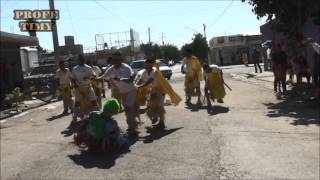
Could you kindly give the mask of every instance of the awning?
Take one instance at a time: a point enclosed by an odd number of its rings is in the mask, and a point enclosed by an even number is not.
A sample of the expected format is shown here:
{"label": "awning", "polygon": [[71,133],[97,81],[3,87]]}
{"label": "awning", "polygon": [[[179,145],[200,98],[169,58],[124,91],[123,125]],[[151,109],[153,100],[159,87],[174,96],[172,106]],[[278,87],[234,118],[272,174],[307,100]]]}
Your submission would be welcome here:
{"label": "awning", "polygon": [[23,35],[10,33],[6,32],[0,31],[0,40],[1,44],[10,43],[14,43],[19,45],[20,46],[38,46],[39,44],[38,38],[36,37],[27,36]]}

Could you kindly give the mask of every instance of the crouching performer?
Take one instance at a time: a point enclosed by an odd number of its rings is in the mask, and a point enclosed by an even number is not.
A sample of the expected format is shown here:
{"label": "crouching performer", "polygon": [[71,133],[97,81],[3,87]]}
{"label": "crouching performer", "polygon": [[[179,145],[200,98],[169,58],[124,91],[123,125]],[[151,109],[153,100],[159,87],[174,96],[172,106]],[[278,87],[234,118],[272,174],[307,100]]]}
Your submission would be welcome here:
{"label": "crouching performer", "polygon": [[204,91],[207,100],[208,108],[211,108],[211,104],[210,99],[214,102],[216,98],[217,100],[218,103],[223,103],[223,98],[225,97],[226,93],[225,94],[223,75],[222,71],[218,66],[210,67],[209,65],[205,64],[203,66],[204,71],[205,87]]}
{"label": "crouching performer", "polygon": [[120,105],[118,101],[113,98],[109,98],[103,105],[100,111],[94,111],[89,114],[88,118],[84,119],[82,123],[78,133],[74,137],[75,144],[79,146],[83,144],[87,146],[90,151],[98,151],[102,150],[104,153],[108,150],[115,150],[121,147],[125,141],[120,134],[120,129],[116,121],[111,117],[118,113],[120,109]]}
{"label": "crouching performer", "polygon": [[154,127],[164,129],[165,127],[165,113],[164,104],[165,94],[168,94],[170,98],[173,105],[178,105],[181,100],[181,97],[174,91],[169,83],[163,76],[159,68],[160,64],[160,60],[153,60],[147,59],[145,63],[145,71],[142,77],[146,77],[149,79],[145,82],[136,86],[139,88],[143,88],[149,85],[151,85],[150,96],[147,103],[147,115],[150,119],[151,120]]}

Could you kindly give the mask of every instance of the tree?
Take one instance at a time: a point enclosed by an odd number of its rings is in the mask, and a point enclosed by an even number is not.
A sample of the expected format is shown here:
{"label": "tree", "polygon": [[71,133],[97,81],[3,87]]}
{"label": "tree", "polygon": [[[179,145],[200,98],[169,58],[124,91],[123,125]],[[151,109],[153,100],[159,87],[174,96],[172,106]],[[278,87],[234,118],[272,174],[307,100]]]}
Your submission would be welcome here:
{"label": "tree", "polygon": [[242,0],[242,3],[246,1],[253,6],[252,11],[256,14],[258,19],[267,16],[267,21],[272,21],[272,24],[275,31],[282,32],[289,38],[295,37],[297,34],[301,32],[303,26],[308,18],[312,18],[315,24],[320,24],[320,0],[307,0],[309,1],[301,0]]}
{"label": "tree", "polygon": [[143,53],[148,57],[160,58],[161,57],[161,53],[160,46],[157,44],[147,43],[149,44],[141,44],[140,47]]}
{"label": "tree", "polygon": [[179,50],[176,46],[172,45],[168,45],[170,44],[166,45],[160,47],[161,55],[162,58],[173,60],[177,61],[180,57],[180,52]]}
{"label": "tree", "polygon": [[207,60],[209,48],[206,38],[202,36],[203,35],[199,33],[198,35],[197,33],[193,39],[193,41],[189,44],[184,44],[186,45],[182,46],[181,51],[183,52],[187,49],[189,48],[192,49],[194,55],[198,57],[199,58],[201,62],[206,62]]}

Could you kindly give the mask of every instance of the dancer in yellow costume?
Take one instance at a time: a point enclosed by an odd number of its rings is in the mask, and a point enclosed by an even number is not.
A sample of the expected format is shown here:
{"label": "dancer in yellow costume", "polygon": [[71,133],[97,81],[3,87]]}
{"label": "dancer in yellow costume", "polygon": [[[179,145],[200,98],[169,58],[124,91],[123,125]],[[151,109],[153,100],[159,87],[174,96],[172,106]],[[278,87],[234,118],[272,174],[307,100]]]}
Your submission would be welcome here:
{"label": "dancer in yellow costume", "polygon": [[58,79],[59,89],[60,95],[61,95],[64,107],[64,110],[62,114],[66,114],[68,113],[68,109],[70,109],[71,113],[73,112],[73,103],[71,90],[71,82],[72,76],[70,70],[67,68],[65,68],[65,62],[63,61],[59,61],[59,68],[56,73],[56,78]]}
{"label": "dancer in yellow costume", "polygon": [[[145,62],[145,69],[138,71],[134,81],[135,85],[138,86],[147,82],[154,71],[153,70],[153,63],[148,62],[151,61],[147,59]],[[137,89],[137,96],[136,100],[138,105],[141,106],[147,105],[146,104],[147,100],[150,95],[151,89],[151,85],[149,84],[150,85],[146,85]]]}
{"label": "dancer in yellow costume", "polygon": [[116,52],[112,54],[111,62],[112,66],[106,70],[104,74],[100,77],[110,82],[111,88],[111,94],[113,98],[119,99],[123,106],[125,111],[128,127],[127,132],[128,136],[137,137],[139,132],[137,131],[138,125],[138,120],[137,122],[138,114],[138,109],[136,101],[137,90],[133,83],[134,72],[130,66],[124,63],[123,64],[123,59],[120,52]]}
{"label": "dancer in yellow costume", "polygon": [[[103,84],[104,86],[103,79],[102,79],[95,78],[91,80],[91,83],[97,99],[97,102],[99,106],[99,108],[101,108],[102,100]],[[93,61],[92,60],[87,63],[91,68],[92,68],[95,73],[97,77],[102,75],[103,74],[101,70],[98,66],[94,65]]]}
{"label": "dancer in yellow costume", "polygon": [[[201,95],[200,86],[200,82],[203,80],[201,63],[200,62],[198,58],[192,55],[192,51],[191,49],[187,49],[185,52],[185,58],[182,65],[182,72],[186,74],[185,77],[185,88],[186,100],[186,104],[190,104],[191,102],[191,96],[197,96],[198,98],[197,104],[200,105],[201,105],[201,98],[200,100]],[[185,71],[183,70],[184,68],[184,66],[186,66]]]}
{"label": "dancer in yellow costume", "polygon": [[205,94],[207,99],[208,107],[209,109],[211,106],[210,98],[211,99],[214,101],[216,98],[219,103],[223,103],[223,98],[225,97],[226,93],[225,93],[223,76],[222,71],[218,66],[214,66],[210,67],[209,65],[205,64],[203,67],[204,71],[205,85]]}
{"label": "dancer in yellow costume", "polygon": [[148,80],[144,83],[138,85],[136,86],[140,89],[148,86],[151,85],[150,96],[148,100],[147,107],[147,114],[148,116],[151,120],[153,125],[158,128],[165,128],[165,117],[164,100],[165,94],[168,94],[170,98],[173,105],[178,105],[181,100],[180,96],[174,91],[169,83],[163,76],[159,68],[160,62],[159,60],[153,61],[155,60],[147,59],[145,63],[145,67],[146,71],[145,71],[148,77]]}
{"label": "dancer in yellow costume", "polygon": [[83,116],[88,114],[90,112],[98,109],[96,96],[95,95],[93,88],[92,88],[90,80],[94,78],[96,75],[92,68],[89,66],[85,64],[85,59],[83,55],[79,55],[79,65],[73,68],[72,73],[73,81],[75,88],[75,103],[74,116],[71,125],[75,123],[77,119],[77,117],[83,118]]}

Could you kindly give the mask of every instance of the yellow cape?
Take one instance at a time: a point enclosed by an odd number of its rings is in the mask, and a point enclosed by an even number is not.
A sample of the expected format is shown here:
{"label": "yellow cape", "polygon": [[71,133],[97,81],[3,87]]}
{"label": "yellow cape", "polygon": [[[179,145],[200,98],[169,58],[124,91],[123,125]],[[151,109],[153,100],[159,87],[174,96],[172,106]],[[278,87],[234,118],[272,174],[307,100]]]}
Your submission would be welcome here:
{"label": "yellow cape", "polygon": [[202,67],[200,62],[198,58],[194,56],[192,56],[186,60],[186,64],[188,68],[188,71],[186,75],[190,77],[190,78],[194,78],[195,80],[199,81],[199,82],[203,80],[202,69]]}
{"label": "yellow cape", "polygon": [[223,97],[227,94],[225,92],[223,80],[219,72],[211,72],[209,73],[208,74],[208,87],[210,91],[210,92],[215,98],[220,99],[225,98]]}
{"label": "yellow cape", "polygon": [[158,60],[157,59],[154,65],[156,69],[155,72],[155,76],[159,82],[159,87],[157,87],[157,90],[159,90],[166,94],[168,94],[171,100],[171,101],[175,106],[179,104],[182,99],[181,98],[172,88],[168,81],[164,78],[160,70],[160,61]]}

